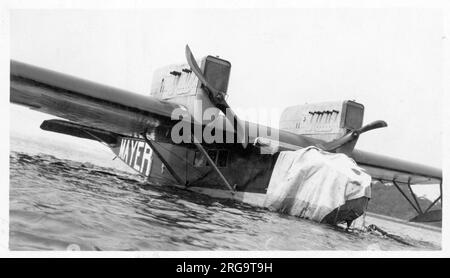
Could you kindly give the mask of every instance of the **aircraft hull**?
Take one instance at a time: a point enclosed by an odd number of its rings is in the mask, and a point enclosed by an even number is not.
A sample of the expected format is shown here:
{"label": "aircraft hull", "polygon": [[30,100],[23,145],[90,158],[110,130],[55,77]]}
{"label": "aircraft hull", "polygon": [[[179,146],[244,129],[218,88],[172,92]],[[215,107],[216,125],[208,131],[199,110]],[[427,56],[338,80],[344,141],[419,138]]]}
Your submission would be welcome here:
{"label": "aircraft hull", "polygon": [[[258,149],[250,146],[246,149],[234,149],[234,145],[205,145],[204,147],[230,185],[234,187],[234,191],[230,190],[214,169],[207,162],[198,150],[187,146],[156,142],[152,141],[150,146],[144,139],[128,138],[122,137],[119,144],[111,148],[118,158],[152,182],[167,185],[178,187],[217,198],[231,199],[263,208],[267,190],[275,163],[279,155],[261,154]],[[367,207],[368,198],[363,197],[348,202],[325,217],[322,222],[335,225],[344,222],[350,223],[364,212]]]}

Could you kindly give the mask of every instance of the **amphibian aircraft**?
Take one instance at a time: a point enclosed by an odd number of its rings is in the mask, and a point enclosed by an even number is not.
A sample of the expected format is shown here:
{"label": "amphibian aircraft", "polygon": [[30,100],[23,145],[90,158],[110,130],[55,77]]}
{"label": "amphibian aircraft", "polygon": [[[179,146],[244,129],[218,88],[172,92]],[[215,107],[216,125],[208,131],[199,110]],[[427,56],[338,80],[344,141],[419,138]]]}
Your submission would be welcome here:
{"label": "amphibian aircraft", "polygon": [[[10,102],[62,118],[45,120],[40,127],[45,130],[98,141],[106,145],[123,161],[142,175],[160,183],[181,186],[193,191],[221,198],[230,198],[256,205],[262,205],[276,160],[281,151],[294,151],[310,146],[315,146],[328,152],[344,153],[349,156],[372,177],[372,181],[392,183],[419,214],[411,221],[424,222],[441,220],[441,209],[431,210],[442,198],[442,170],[354,149],[359,136],[368,131],[386,126],[385,121],[378,121],[362,126],[364,106],[354,101],[328,102],[293,106],[285,109],[281,116],[279,130],[239,119],[226,102],[231,65],[228,61],[212,56],[196,60],[186,45],[186,63],[164,67],[154,72],[150,95],[146,96],[110,87],[12,60],[10,64]],[[411,188],[411,184],[435,184],[440,186],[440,196],[427,208],[422,208]],[[399,185],[406,185],[410,192],[406,193]],[[213,111],[205,118],[206,110]],[[338,216],[340,221],[349,220]]]}

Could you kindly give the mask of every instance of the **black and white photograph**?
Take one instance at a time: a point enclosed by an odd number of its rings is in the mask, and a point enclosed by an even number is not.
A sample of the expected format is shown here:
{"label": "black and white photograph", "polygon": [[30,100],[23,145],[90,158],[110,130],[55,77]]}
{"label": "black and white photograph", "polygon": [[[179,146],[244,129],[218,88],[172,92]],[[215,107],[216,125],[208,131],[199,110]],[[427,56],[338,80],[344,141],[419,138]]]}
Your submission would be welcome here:
{"label": "black and white photograph", "polygon": [[227,6],[192,5],[143,7],[125,6],[78,6],[67,0],[61,3],[26,7],[10,5],[2,14],[2,34],[7,49],[2,57],[3,104],[5,140],[2,188],[5,202],[2,206],[2,248],[13,254],[45,254],[52,256],[99,254],[121,251],[137,255],[164,256],[166,251],[214,251],[213,255],[225,251],[235,251],[244,256],[248,250],[265,257],[290,251],[334,252],[347,256],[391,256],[432,250],[431,255],[443,256],[448,235],[443,230],[446,214],[443,209],[445,152],[445,91],[449,76],[445,61],[448,50],[448,13],[440,7],[276,6],[235,4]]}

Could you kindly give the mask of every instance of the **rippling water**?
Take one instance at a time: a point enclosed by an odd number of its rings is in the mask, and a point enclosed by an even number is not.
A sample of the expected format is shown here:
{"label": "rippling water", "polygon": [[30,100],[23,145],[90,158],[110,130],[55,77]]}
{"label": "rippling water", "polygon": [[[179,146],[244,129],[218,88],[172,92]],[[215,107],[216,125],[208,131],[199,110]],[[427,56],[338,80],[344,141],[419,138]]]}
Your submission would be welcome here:
{"label": "rippling water", "polygon": [[10,152],[10,249],[15,250],[228,250],[409,250],[439,249],[439,247],[427,242],[408,240],[414,246],[408,246],[376,234],[364,232],[347,232],[342,229],[319,224],[310,221],[266,211],[266,210],[235,202],[211,198],[181,189],[150,184],[136,174],[89,163],[58,158],[52,155],[39,153],[28,153],[22,150]]}

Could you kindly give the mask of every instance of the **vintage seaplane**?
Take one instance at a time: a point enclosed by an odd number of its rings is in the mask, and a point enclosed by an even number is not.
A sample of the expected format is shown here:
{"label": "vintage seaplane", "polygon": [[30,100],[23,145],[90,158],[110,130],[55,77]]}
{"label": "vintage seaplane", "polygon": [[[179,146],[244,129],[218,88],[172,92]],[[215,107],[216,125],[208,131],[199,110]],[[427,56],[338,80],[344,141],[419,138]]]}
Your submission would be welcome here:
{"label": "vintage seaplane", "polygon": [[[154,73],[150,95],[146,96],[106,86],[12,60],[10,66],[10,102],[62,118],[43,121],[41,128],[45,130],[98,141],[108,146],[125,163],[150,180],[181,187],[218,198],[229,198],[265,207],[266,197],[281,154],[313,148],[320,152],[347,156],[361,168],[352,170],[359,175],[361,170],[371,176],[371,182],[392,183],[419,214],[411,221],[423,222],[441,221],[442,209],[433,209],[442,199],[442,170],[354,149],[359,136],[368,131],[388,125],[383,121],[376,121],[363,126],[364,106],[354,101],[328,102],[287,107],[281,116],[279,129],[272,128],[241,120],[226,102],[231,65],[228,61],[212,56],[196,60],[186,45],[186,63],[163,67]],[[345,199],[335,208],[329,208],[325,217],[321,216],[321,221],[334,224],[352,221],[363,213],[371,194],[363,194],[361,198]],[[435,184],[440,186],[440,196],[426,208],[421,207],[411,187],[414,184]],[[284,175],[278,171],[278,179],[283,179]],[[322,186],[316,182],[315,188]],[[205,117],[207,110],[212,111]],[[205,133],[213,137],[208,139]]]}

